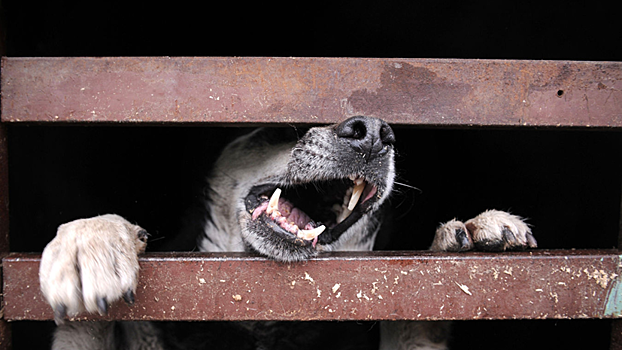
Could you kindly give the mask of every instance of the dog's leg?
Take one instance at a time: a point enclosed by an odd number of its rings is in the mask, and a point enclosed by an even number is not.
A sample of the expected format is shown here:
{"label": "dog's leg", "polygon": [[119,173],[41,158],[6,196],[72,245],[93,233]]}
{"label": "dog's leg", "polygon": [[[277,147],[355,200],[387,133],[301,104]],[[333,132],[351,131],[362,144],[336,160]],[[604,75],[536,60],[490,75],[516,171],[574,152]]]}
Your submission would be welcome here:
{"label": "dog's leg", "polygon": [[150,322],[116,322],[94,321],[85,321],[81,322],[67,322],[59,326],[54,334],[52,350],[68,350],[81,349],[104,350],[118,349],[120,345],[124,349],[147,350],[162,350],[164,349],[159,340],[158,332]]}
{"label": "dog's leg", "polygon": [[[435,251],[466,251],[470,250],[497,251],[531,248],[536,248],[537,244],[529,226],[519,217],[502,211],[489,210],[464,223],[456,220],[452,220],[439,226],[437,230],[430,250]],[[398,321],[392,322],[386,321],[381,323],[381,349],[446,349],[450,326],[450,322]]]}
{"label": "dog's leg", "polygon": [[69,322],[58,326],[54,334],[54,338],[52,348],[54,350],[69,350],[80,349],[107,350],[115,348],[114,335],[114,322],[108,322],[99,321],[95,322]]}
{"label": "dog's leg", "polygon": [[450,322],[438,321],[383,321],[380,325],[380,350],[440,350],[447,349],[447,342],[450,326]]}
{"label": "dog's leg", "polygon": [[[42,294],[53,308],[56,324],[63,324],[65,316],[74,316],[83,311],[94,313],[106,314],[110,303],[123,297],[130,304],[134,302],[134,294],[136,290],[139,268],[137,255],[145,250],[147,233],[141,228],[116,215],[105,215],[92,218],[77,220],[60,226],[55,237],[44,250],[42,255],[39,275]],[[114,325],[109,322],[82,322],[68,324],[58,328],[56,338],[59,349],[73,348],[80,349],[88,348],[107,349],[114,349]],[[102,346],[96,347],[82,346],[89,338]]]}

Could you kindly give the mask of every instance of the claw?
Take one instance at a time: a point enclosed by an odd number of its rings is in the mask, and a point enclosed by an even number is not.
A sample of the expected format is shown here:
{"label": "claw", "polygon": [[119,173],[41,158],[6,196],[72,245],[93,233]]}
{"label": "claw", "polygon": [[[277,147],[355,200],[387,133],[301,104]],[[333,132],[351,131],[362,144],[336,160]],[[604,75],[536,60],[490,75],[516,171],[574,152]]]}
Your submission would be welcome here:
{"label": "claw", "polygon": [[130,289],[123,294],[123,298],[128,305],[133,305],[135,301],[135,296],[134,292]]}
{"label": "claw", "polygon": [[138,232],[138,237],[141,241],[146,242],[149,236],[149,234],[146,230],[142,229]]}
{"label": "claw", "polygon": [[505,227],[502,230],[502,235],[503,239],[509,246],[513,246],[517,244],[517,240],[515,234],[509,228]]}
{"label": "claw", "polygon": [[97,299],[97,305],[100,315],[104,316],[107,315],[108,311],[108,305],[106,299],[103,297]]}
{"label": "claw", "polygon": [[64,324],[64,319],[67,315],[67,313],[66,306],[62,304],[58,304],[53,308],[54,310],[54,315],[55,323],[58,325]]}
{"label": "claw", "polygon": [[536,240],[530,232],[526,233],[527,243],[530,249],[531,248],[537,248],[537,242]]}
{"label": "claw", "polygon": [[[512,249],[512,247],[521,249],[530,248],[537,248],[537,243],[535,239],[531,233],[527,232],[525,233],[525,237],[527,241],[525,244],[520,243],[513,232],[507,228],[502,229],[503,239]],[[519,247],[515,247],[516,245],[520,245]]]}
{"label": "claw", "polygon": [[457,229],[455,234],[456,236],[456,241],[458,242],[459,246],[459,251],[463,251],[472,249],[472,244],[470,241],[469,237],[464,229],[460,228],[458,229]]}

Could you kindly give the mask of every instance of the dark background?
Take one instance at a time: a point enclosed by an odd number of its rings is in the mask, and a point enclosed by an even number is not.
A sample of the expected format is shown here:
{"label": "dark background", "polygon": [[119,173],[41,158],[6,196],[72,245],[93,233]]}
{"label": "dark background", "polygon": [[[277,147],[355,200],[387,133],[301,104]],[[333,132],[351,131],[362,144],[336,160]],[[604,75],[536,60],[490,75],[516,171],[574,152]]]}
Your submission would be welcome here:
{"label": "dark background", "polygon": [[[488,2],[424,1],[209,2],[48,1],[2,0],[6,55],[13,56],[325,56],[621,61],[622,57],[622,22],[613,2]],[[393,234],[381,242],[386,249],[427,249],[437,224],[455,217],[466,219],[491,206],[528,217],[541,248],[615,248],[619,227],[622,136],[610,130],[519,128],[513,130],[490,128],[436,129],[413,127],[397,129],[399,181],[417,188],[398,186],[391,202],[395,208]],[[167,128],[155,127],[81,127],[23,125],[10,127],[11,243],[12,251],[41,251],[61,222],[115,211],[144,226],[152,233],[151,246],[157,249],[180,225],[180,218],[196,197],[196,192],[218,151],[240,129],[200,126]],[[457,322],[453,342],[453,348],[548,348],[575,347],[607,349],[610,321],[546,321]],[[36,348],[49,340],[49,332],[33,337],[33,332],[47,332],[54,327],[50,322],[14,322],[15,348]]]}
{"label": "dark background", "polygon": [[620,60],[622,53],[622,24],[614,2],[596,1],[518,1],[514,2],[452,1],[443,0],[429,1],[386,0],[382,1],[313,1],[309,2],[239,1],[199,1],[195,2],[173,1],[155,2],[62,0],[54,1],[3,0],[7,31],[7,54],[13,56],[318,56],[528,59],[579,60]]}

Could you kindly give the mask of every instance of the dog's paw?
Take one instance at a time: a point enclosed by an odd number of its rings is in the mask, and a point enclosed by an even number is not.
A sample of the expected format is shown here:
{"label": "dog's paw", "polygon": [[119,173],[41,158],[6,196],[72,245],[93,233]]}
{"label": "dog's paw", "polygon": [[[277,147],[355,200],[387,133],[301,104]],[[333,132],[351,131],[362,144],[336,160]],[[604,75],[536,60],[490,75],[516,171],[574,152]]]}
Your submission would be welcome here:
{"label": "dog's paw", "polygon": [[455,219],[443,224],[438,227],[432,244],[429,250],[436,251],[462,251],[471,250],[474,245],[471,237],[464,223]]}
{"label": "dog's paw", "polygon": [[482,213],[476,217],[466,222],[465,225],[474,243],[475,249],[486,251],[500,251],[533,248],[537,248],[537,243],[532,234],[531,229],[524,221],[521,217],[503,211],[493,210],[489,210]]}
{"label": "dog's paw", "polygon": [[107,314],[109,304],[123,297],[129,304],[133,303],[137,284],[139,267],[137,255],[146,249],[147,232],[138,226],[134,225],[117,215],[104,215],[92,218],[76,220],[62,225],[58,228],[56,237],[47,245],[42,254],[39,274],[41,290],[44,296],[53,309],[56,322],[60,324],[66,315],[73,316],[85,310],[91,313]]}
{"label": "dog's paw", "polygon": [[473,218],[464,223],[456,220],[452,220],[439,226],[432,244],[429,250],[438,251],[464,251],[474,249],[484,251],[500,251],[533,248],[537,248],[537,242],[533,236],[530,228],[521,217],[503,211],[493,210],[488,210]]}

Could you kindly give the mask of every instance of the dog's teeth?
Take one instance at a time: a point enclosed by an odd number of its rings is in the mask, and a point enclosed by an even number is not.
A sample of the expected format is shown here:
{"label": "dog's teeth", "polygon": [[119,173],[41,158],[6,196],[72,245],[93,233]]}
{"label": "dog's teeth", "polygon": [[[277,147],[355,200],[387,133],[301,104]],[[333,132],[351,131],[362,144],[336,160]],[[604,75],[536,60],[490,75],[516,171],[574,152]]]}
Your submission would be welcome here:
{"label": "dog's teeth", "polygon": [[352,211],[347,208],[343,208],[343,210],[339,215],[337,218],[337,224],[338,224],[345,220],[352,212]]}
{"label": "dog's teeth", "polygon": [[280,198],[281,192],[282,191],[278,188],[277,188],[272,195],[269,201],[268,206],[266,210],[266,212],[268,215],[272,214],[272,212],[277,211],[278,211],[278,203]]}
{"label": "dog's teeth", "polygon": [[310,230],[299,230],[297,234],[298,237],[303,239],[306,240],[312,240],[314,239],[322,233],[322,232],[327,228],[323,225],[320,226]]}
{"label": "dog's teeth", "polygon": [[365,183],[363,179],[358,179],[355,181],[356,185],[354,187],[348,206],[348,210],[352,211],[358,202],[362,194],[365,187]]}

